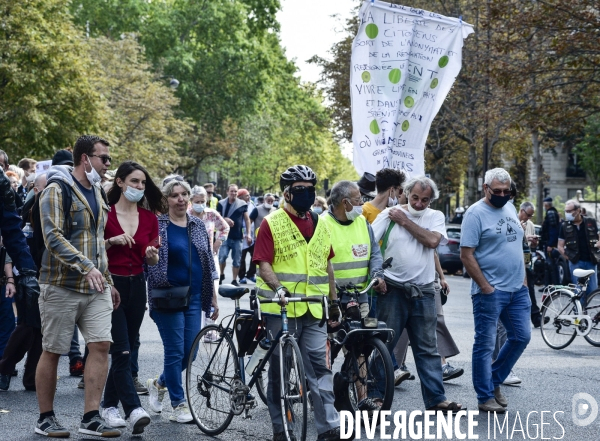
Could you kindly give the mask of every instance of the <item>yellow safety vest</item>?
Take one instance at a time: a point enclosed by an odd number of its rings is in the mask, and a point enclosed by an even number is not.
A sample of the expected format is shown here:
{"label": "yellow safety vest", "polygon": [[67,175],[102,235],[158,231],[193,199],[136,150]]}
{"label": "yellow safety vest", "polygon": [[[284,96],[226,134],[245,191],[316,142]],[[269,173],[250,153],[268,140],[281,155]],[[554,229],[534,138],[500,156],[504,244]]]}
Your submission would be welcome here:
{"label": "yellow safety vest", "polygon": [[219,200],[215,196],[211,197],[209,201],[207,201],[207,204],[208,208],[215,209],[216,211],[218,204]]}
{"label": "yellow safety vest", "polygon": [[338,285],[345,285],[351,283],[361,287],[365,287],[368,279],[369,262],[371,253],[371,245],[366,220],[362,215],[357,218],[349,225],[342,225],[336,221],[330,213],[326,213],[320,220],[327,225],[331,233],[332,244],[335,255],[331,261],[334,271],[335,280]]}
{"label": "yellow safety vest", "polygon": [[[292,296],[328,296],[329,292],[327,265],[331,247],[331,235],[329,229],[323,222],[319,221],[313,236],[308,244],[285,210],[277,210],[265,217],[269,225],[274,243],[274,252],[272,268],[280,283],[289,290]],[[309,303],[303,302],[290,304],[287,309],[289,318],[304,316],[310,307],[311,315],[318,319],[322,319],[322,306],[318,303]],[[275,293],[264,281],[261,277],[257,277],[258,296],[265,298],[273,298]],[[261,304],[261,310],[266,313],[280,314],[280,306],[276,304]]]}

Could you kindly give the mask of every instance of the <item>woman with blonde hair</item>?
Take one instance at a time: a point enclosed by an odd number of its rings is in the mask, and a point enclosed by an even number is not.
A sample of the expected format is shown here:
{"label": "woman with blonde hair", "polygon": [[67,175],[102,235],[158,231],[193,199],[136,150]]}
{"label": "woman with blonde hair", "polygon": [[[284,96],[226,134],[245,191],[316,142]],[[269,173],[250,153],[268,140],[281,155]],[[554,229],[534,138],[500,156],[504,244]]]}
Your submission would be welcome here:
{"label": "woman with blonde hair", "polygon": [[[163,343],[164,353],[164,362],[163,371],[157,379],[149,379],[146,384],[149,391],[149,406],[151,410],[158,413],[162,411],[162,400],[167,390],[174,410],[169,419],[174,422],[187,423],[193,419],[186,401],[182,384],[182,372],[186,369],[193,341],[200,330],[202,313],[209,313],[214,308],[211,319],[215,320],[219,314],[214,280],[218,279],[208,234],[201,219],[187,213],[191,192],[190,186],[181,176],[175,175],[164,178],[162,192],[167,201],[168,212],[158,216],[160,244],[158,264],[147,268],[148,282],[148,301],[151,317],[156,323]],[[174,305],[171,300],[173,291],[185,295],[177,298],[178,304]]]}

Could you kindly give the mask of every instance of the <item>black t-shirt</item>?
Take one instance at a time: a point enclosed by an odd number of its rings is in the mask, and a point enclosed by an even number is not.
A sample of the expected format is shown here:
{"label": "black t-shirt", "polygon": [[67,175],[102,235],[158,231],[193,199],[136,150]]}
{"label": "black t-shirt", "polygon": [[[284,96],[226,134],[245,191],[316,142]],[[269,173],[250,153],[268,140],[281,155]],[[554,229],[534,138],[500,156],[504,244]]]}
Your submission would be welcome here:
{"label": "black t-shirt", "polygon": [[94,220],[98,218],[98,214],[99,208],[98,203],[96,199],[94,188],[89,189],[85,188],[82,184],[80,184],[78,180],[74,178],[74,180],[78,187],[85,197],[91,209],[94,216]]}

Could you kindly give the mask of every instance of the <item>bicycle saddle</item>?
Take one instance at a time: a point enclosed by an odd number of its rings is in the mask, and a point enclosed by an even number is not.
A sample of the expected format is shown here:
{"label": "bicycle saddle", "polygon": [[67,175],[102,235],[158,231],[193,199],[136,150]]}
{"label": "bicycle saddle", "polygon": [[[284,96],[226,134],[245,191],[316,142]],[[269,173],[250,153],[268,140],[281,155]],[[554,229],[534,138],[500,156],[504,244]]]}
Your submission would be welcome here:
{"label": "bicycle saddle", "polygon": [[579,269],[575,269],[573,273],[574,276],[578,278],[588,277],[589,276],[595,273],[595,271],[593,270],[587,270]]}
{"label": "bicycle saddle", "polygon": [[234,300],[240,299],[244,295],[249,292],[249,289],[245,287],[239,287],[229,284],[224,284],[219,287],[218,291],[220,296]]}

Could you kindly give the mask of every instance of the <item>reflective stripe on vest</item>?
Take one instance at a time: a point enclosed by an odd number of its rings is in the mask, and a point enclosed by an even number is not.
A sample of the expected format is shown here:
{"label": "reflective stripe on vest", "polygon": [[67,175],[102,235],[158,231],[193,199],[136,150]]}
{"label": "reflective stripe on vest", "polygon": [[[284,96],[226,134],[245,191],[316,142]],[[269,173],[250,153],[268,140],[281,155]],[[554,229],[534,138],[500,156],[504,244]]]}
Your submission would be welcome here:
{"label": "reflective stripe on vest", "polygon": [[363,216],[359,216],[350,225],[343,225],[337,222],[329,212],[320,218],[328,226],[331,233],[331,240],[335,256],[331,261],[334,270],[335,280],[338,285],[347,285],[349,282],[359,286],[364,286],[368,279],[369,262],[371,251],[370,238],[366,220]]}
{"label": "reflective stripe on vest", "polygon": [[[274,252],[272,268],[276,276],[282,285],[288,289],[292,296],[327,296],[329,292],[329,278],[327,272],[327,264],[331,246],[331,239],[328,227],[320,219],[311,240],[308,244],[285,210],[278,210],[265,216],[272,234],[274,245]],[[320,319],[322,315],[322,308],[320,303],[308,304],[303,302],[287,305],[288,317],[299,317],[305,314],[309,308],[313,317]],[[261,277],[257,277],[258,295],[265,298],[272,298],[274,293]],[[262,304],[261,309],[264,313],[280,314],[280,306],[276,304]]]}

